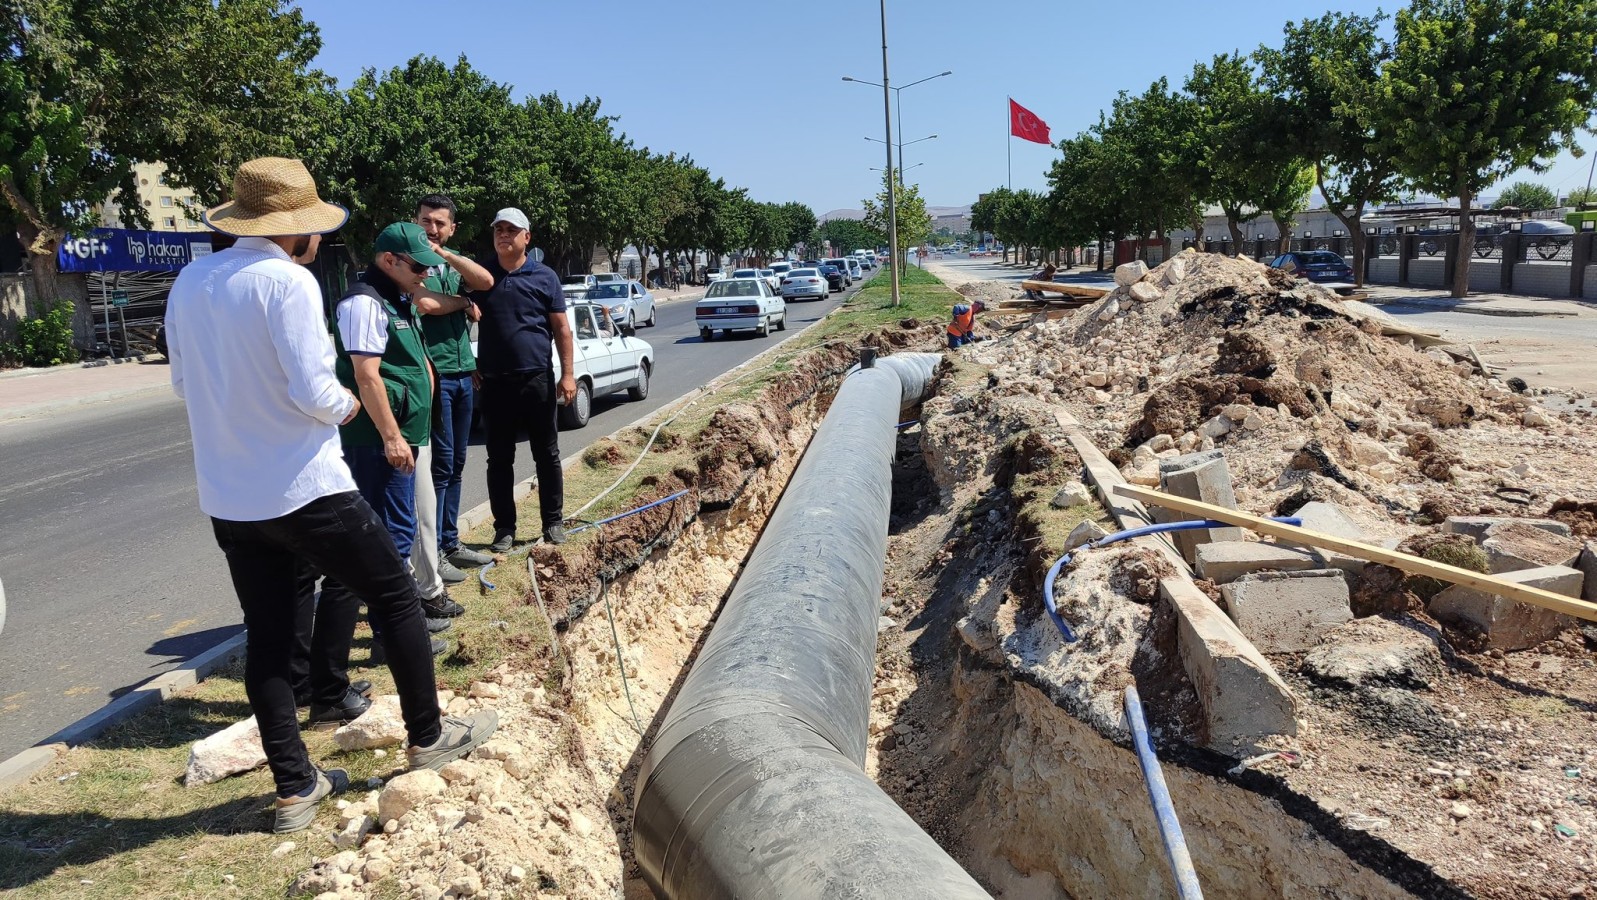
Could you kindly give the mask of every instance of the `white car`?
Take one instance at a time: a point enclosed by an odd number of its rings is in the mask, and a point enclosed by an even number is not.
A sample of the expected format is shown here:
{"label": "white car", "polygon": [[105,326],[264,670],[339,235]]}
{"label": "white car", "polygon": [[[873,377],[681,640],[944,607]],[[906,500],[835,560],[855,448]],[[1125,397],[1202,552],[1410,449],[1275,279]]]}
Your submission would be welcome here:
{"label": "white car", "polygon": [[850,275],[855,281],[862,281],[864,277],[863,267],[858,259],[850,256],[846,261],[849,267]]}
{"label": "white car", "polygon": [[590,274],[568,276],[562,280],[562,292],[568,301],[582,299],[588,291],[597,284],[597,276]]}
{"label": "white car", "polygon": [[849,267],[847,258],[828,258],[821,261],[823,265],[831,265],[837,268],[844,276],[845,288],[851,285],[858,277],[855,273],[858,269]]}
{"label": "white car", "polygon": [[791,262],[785,261],[780,261],[771,263],[770,270],[777,275],[779,280],[785,277],[795,267]]}
{"label": "white car", "polygon": [[[565,314],[571,324],[574,341],[574,374],[578,391],[572,402],[559,408],[559,422],[562,428],[572,429],[585,427],[591,415],[593,400],[624,390],[632,401],[640,401],[647,398],[655,361],[654,349],[648,342],[635,337],[630,327],[610,319],[603,307],[595,303],[580,300],[569,304]],[[557,382],[564,371],[557,352],[554,356],[554,376]],[[471,341],[474,356],[478,349],[477,341]],[[481,415],[480,403],[474,411],[474,417]]]}
{"label": "white car", "polygon": [[829,296],[830,290],[827,280],[816,268],[797,268],[790,271],[781,281],[781,294],[784,301],[806,299],[826,300]]}
{"label": "white car", "polygon": [[703,299],[696,303],[695,318],[699,328],[701,341],[709,342],[718,330],[728,335],[735,330],[754,330],[758,336],[765,337],[771,330],[784,331],[786,326],[786,304],[782,297],[775,294],[763,277],[726,279],[710,285]]}
{"label": "white car", "polygon": [[774,292],[780,294],[780,288],[781,276],[776,273],[773,269],[767,268],[763,268],[759,270],[761,277],[765,279],[771,286]]}
{"label": "white car", "polygon": [[603,282],[587,292],[585,299],[603,305],[616,321],[626,323],[635,328],[641,325],[651,327],[656,325],[656,307],[653,295],[636,280]]}
{"label": "white car", "polygon": [[596,283],[610,283],[627,280],[619,273],[612,272],[610,273],[599,273],[591,277],[596,278]]}

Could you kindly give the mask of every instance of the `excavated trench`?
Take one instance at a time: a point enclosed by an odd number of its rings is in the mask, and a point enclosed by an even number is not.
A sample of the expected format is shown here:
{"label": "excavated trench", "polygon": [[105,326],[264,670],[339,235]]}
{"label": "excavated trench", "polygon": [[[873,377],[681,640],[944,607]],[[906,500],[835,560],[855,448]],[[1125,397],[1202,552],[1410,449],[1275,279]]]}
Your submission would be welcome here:
{"label": "excavated trench", "polygon": [[[990,893],[1006,898],[1174,896],[1140,769],[1120,721],[1101,713],[1118,707],[1121,684],[1109,678],[1083,695],[1064,696],[1034,657],[1048,650],[1014,626],[1041,621],[1039,535],[1025,522],[1014,478],[1030,469],[1080,465],[1039,436],[1046,430],[1033,414],[984,397],[981,381],[959,380],[945,367],[938,395],[898,439],[866,773]],[[401,876],[401,888],[448,887],[458,862],[439,862],[445,852],[468,858],[489,891],[519,897],[535,876],[539,896],[651,898],[633,854],[631,826],[639,765],[827,409],[848,358],[834,352],[784,388],[786,397],[717,414],[724,433],[710,471],[677,473],[719,487],[717,502],[646,518],[587,561],[537,559],[567,629],[560,635],[559,688],[547,693],[548,673],[508,670],[496,674],[506,742],[484,748],[520,784],[507,791],[500,776],[450,784],[484,805],[497,801],[518,823],[446,849],[420,843],[421,871]],[[1370,835],[1347,830],[1313,803],[1254,773],[1226,776],[1230,760],[1158,736],[1181,731],[1181,709],[1191,693],[1171,652],[1174,625],[1153,615],[1132,676],[1147,699],[1172,794],[1204,886],[1215,897],[1447,895],[1456,893],[1422,866]],[[580,565],[610,566],[615,575],[602,595],[561,586]],[[403,832],[384,853],[404,857]],[[1086,640],[1065,653],[1094,653]],[[622,544],[634,561],[617,566]]]}

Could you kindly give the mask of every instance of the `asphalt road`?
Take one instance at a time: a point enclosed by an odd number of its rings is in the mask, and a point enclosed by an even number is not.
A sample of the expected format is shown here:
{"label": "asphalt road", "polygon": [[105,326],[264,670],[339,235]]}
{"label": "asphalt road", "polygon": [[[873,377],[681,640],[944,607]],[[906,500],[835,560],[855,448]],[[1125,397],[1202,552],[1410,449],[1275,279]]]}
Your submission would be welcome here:
{"label": "asphalt road", "polygon": [[[111,413],[99,406],[0,425],[0,577],[4,580],[9,613],[0,640],[0,760],[31,746],[142,682],[242,631],[241,618],[223,558],[197,502],[187,420],[181,403],[167,393],[158,393],[120,402]],[[693,321],[693,302],[681,300],[659,306],[657,327],[640,329],[638,336],[653,345],[657,364],[648,400],[633,403],[622,394],[596,400],[589,426],[561,434],[562,455],[578,453],[593,441],[666,404],[812,324],[839,304],[842,294],[827,301],[789,304],[789,328],[762,339],[749,333],[702,343]],[[484,452],[471,452],[463,494],[463,509],[486,501]],[[523,447],[517,474],[531,475],[531,462]]]}

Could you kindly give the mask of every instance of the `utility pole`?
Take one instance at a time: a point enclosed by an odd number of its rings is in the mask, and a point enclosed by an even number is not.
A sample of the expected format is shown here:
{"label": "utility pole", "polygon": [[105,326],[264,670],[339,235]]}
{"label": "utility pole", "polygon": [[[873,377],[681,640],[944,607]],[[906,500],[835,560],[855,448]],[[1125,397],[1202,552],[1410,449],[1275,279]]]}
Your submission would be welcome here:
{"label": "utility pole", "polygon": [[885,7],[885,0],[879,0],[882,40],[883,77],[886,161],[888,231],[890,255],[892,259],[891,276],[891,299],[893,308],[900,306],[900,264],[896,208],[896,175],[894,171],[891,92],[889,76]]}

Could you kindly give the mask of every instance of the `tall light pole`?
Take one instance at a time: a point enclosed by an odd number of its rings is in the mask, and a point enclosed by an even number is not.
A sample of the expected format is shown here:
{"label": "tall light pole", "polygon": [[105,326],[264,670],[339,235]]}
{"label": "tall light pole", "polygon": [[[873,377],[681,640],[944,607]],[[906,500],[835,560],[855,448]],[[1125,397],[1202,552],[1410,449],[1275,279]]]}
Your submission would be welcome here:
{"label": "tall light pole", "polygon": [[893,158],[893,130],[886,27],[885,0],[879,0],[882,41],[884,115],[885,127],[886,174],[888,201],[888,225],[889,249],[892,260],[891,275],[891,301],[894,308],[901,306],[900,285],[900,263],[896,209],[896,180]]}
{"label": "tall light pole", "polygon": [[[902,121],[902,91],[915,86],[935,79],[953,74],[951,69],[899,87],[889,88],[894,92],[897,109],[897,124],[900,140],[897,146],[901,165],[904,160],[903,148],[909,145],[901,140],[904,131]],[[843,81],[878,87],[882,85],[864,80],[843,76]]]}

